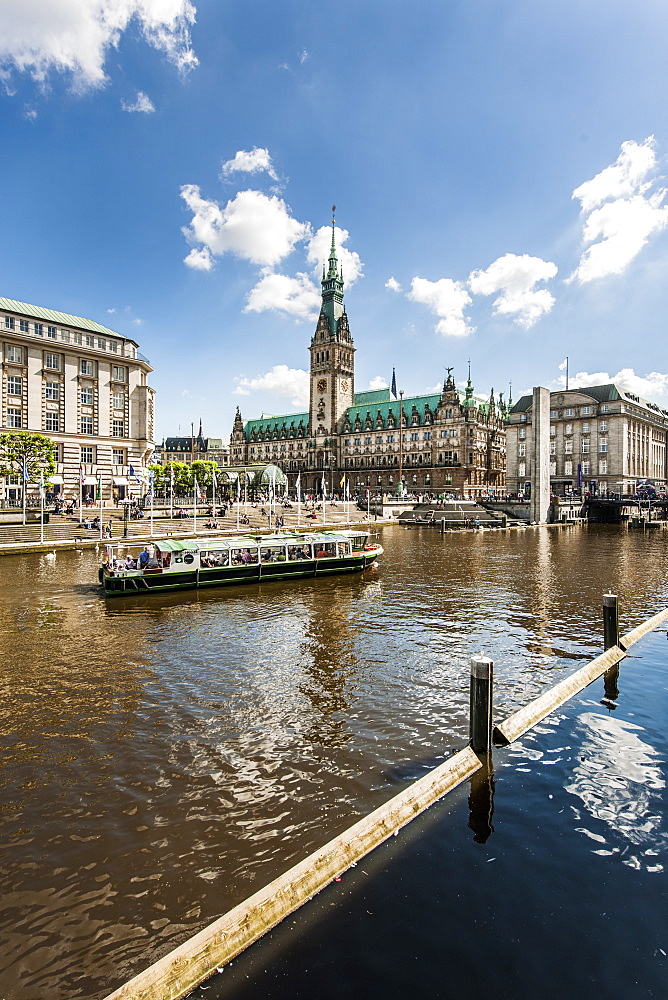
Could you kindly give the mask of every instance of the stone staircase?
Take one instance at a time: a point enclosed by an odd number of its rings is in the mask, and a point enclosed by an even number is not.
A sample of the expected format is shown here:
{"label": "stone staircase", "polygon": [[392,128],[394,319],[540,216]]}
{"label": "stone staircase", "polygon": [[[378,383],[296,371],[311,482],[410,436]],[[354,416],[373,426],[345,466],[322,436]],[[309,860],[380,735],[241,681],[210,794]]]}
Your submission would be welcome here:
{"label": "stone staircase", "polygon": [[471,501],[465,502],[447,501],[443,506],[432,504],[417,504],[412,508],[404,511],[398,516],[399,523],[405,526],[441,528],[444,521],[447,529],[485,527],[506,527],[507,519],[504,514],[490,511]]}

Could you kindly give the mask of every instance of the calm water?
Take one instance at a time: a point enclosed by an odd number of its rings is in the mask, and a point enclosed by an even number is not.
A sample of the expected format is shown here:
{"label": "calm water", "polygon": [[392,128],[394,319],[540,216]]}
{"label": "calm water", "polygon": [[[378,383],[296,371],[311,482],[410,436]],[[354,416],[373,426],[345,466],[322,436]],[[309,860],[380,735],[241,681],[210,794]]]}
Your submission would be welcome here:
{"label": "calm water", "polygon": [[449,536],[390,527],[381,533],[386,552],[379,569],[356,578],[266,584],[211,592],[104,601],[95,588],[96,558],[90,552],[3,558],[0,562],[0,620],[3,757],[0,809],[0,887],[4,904],[0,925],[0,994],[4,1000],[99,998],[397,791],[397,775],[432,761],[467,739],[468,658],[480,649],[495,659],[497,717],[501,718],[600,650],[600,595],[609,588],[620,595],[624,625],[631,627],[668,604],[665,576],[668,533],[634,533],[603,527]]}

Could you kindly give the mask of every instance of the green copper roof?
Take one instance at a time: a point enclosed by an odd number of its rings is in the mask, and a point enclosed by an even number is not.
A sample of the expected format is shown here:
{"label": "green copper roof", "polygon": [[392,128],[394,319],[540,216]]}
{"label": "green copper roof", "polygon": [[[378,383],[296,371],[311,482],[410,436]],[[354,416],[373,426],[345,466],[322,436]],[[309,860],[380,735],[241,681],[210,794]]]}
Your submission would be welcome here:
{"label": "green copper roof", "polygon": [[275,428],[278,428],[280,434],[284,424],[288,434],[293,425],[296,433],[301,421],[305,433],[308,426],[309,418],[309,413],[297,413],[256,419],[244,421],[244,428],[247,441],[254,431],[257,435],[261,431],[265,436],[266,433],[273,434]]}
{"label": "green copper roof", "polygon": [[108,335],[137,344],[134,340],[88,319],[5,298],[0,296],[0,309],[10,312],[30,316],[36,319],[59,324]]}
{"label": "green copper roof", "polygon": [[355,393],[353,406],[374,405],[378,403],[389,402],[393,399],[389,388],[384,389]]}

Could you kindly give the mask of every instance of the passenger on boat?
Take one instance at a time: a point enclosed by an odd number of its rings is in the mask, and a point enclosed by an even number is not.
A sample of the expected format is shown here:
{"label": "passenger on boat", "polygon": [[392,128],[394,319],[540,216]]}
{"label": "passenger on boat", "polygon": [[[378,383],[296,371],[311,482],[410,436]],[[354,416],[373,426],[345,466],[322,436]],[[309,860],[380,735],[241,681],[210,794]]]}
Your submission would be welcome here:
{"label": "passenger on boat", "polygon": [[242,554],[241,559],[244,564],[249,564],[255,561],[249,550],[250,549],[245,549]]}
{"label": "passenger on boat", "polygon": [[136,560],[129,553],[125,561],[125,568],[129,570],[135,569],[137,565]]}
{"label": "passenger on boat", "polygon": [[142,570],[146,568],[150,557],[148,549],[144,548],[140,554],[138,560],[138,567]]}
{"label": "passenger on boat", "polygon": [[325,549],[323,548],[316,553],[316,558],[323,558],[328,557],[332,554]]}

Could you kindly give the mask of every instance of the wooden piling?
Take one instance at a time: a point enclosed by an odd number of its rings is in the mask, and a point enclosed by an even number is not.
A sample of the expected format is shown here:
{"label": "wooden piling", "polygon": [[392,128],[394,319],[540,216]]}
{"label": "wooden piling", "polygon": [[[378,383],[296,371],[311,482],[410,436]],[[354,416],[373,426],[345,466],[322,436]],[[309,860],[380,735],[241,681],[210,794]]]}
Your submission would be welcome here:
{"label": "wooden piling", "polygon": [[619,644],[619,626],[618,603],[618,596],[611,593],[603,595],[604,646],[606,650]]}
{"label": "wooden piling", "polygon": [[472,750],[477,753],[488,754],[492,748],[492,717],[493,695],[493,660],[480,656],[471,658],[470,693],[470,738]]}

